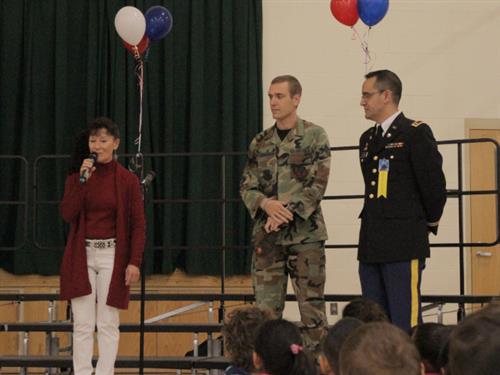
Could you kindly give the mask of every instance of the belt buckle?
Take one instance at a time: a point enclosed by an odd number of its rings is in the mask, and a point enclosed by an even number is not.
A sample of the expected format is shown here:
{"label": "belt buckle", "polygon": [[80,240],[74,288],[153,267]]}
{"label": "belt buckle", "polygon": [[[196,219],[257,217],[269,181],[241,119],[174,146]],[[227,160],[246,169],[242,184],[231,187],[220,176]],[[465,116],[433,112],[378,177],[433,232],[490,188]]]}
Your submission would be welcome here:
{"label": "belt buckle", "polygon": [[114,246],[115,244],[115,239],[111,239],[109,240],[86,240],[85,243],[87,247],[92,247],[96,249],[101,249],[110,248]]}

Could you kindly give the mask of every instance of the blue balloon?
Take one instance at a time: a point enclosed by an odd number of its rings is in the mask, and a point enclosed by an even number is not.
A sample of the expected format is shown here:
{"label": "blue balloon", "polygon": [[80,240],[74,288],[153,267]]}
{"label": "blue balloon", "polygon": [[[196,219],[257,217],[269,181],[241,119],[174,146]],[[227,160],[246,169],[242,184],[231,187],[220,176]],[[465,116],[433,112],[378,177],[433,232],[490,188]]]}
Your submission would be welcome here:
{"label": "blue balloon", "polygon": [[153,6],[148,9],[145,14],[146,22],[146,33],[148,37],[151,41],[155,41],[159,40],[163,38],[171,31],[173,23],[173,19],[171,14],[169,10],[162,6]]}
{"label": "blue balloon", "polygon": [[366,25],[370,27],[375,25],[381,21],[387,13],[389,5],[389,0],[358,0],[358,12],[361,19]]}

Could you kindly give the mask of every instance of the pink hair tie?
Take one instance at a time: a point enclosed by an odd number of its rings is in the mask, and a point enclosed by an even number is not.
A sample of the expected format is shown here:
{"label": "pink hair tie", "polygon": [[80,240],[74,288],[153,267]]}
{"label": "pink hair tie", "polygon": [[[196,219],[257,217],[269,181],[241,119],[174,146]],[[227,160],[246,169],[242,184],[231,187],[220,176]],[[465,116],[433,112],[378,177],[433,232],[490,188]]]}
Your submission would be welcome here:
{"label": "pink hair tie", "polygon": [[301,345],[295,344],[291,344],[290,347],[291,352],[295,355],[296,355],[303,350],[303,347]]}

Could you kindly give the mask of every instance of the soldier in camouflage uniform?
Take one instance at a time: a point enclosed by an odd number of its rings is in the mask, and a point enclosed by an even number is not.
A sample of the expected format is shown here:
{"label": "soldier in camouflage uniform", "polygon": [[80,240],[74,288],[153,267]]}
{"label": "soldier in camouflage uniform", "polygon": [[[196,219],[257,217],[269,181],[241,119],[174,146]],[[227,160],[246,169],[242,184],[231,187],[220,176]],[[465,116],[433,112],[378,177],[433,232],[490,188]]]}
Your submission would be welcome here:
{"label": "soldier in camouflage uniform", "polygon": [[268,93],[271,108],[276,124],[260,133],[253,140],[249,148],[247,163],[242,176],[240,191],[243,200],[255,222],[251,241],[255,248],[252,264],[252,276],[257,305],[271,309],[280,317],[283,311],[289,274],[296,295],[303,325],[302,329],[306,344],[311,350],[315,350],[327,326],[324,297],[325,271],[325,257],[324,242],[328,238],[320,205],[327,186],[330,164],[330,149],[327,135],[323,128],[299,118],[296,112],[301,96],[300,83],[293,76],[278,76],[272,82]]}

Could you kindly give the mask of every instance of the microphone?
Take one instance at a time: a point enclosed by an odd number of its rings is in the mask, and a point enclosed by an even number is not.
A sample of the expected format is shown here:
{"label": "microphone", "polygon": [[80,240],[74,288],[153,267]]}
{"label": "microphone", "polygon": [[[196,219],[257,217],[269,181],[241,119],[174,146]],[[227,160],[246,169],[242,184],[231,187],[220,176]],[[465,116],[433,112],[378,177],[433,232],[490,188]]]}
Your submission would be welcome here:
{"label": "microphone", "polygon": [[145,177],[141,182],[141,186],[142,185],[146,187],[152,182],[156,175],[156,173],[152,170],[148,172]]}
{"label": "microphone", "polygon": [[84,184],[88,180],[90,173],[90,171],[96,161],[97,157],[97,154],[95,153],[90,153],[88,157],[87,158],[92,160],[92,165],[88,168],[84,170],[81,172],[79,182],[80,180],[80,184]]}

